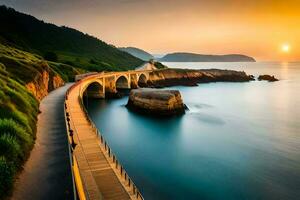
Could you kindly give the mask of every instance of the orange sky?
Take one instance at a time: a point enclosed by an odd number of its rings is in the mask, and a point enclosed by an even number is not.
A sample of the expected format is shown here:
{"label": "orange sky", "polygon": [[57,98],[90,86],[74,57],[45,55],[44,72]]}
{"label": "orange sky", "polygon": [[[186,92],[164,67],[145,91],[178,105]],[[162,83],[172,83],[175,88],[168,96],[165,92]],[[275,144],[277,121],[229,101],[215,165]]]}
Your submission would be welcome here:
{"label": "orange sky", "polygon": [[[182,51],[207,54],[217,54],[240,53],[255,57],[258,60],[270,60],[291,61],[300,60],[300,0],[292,1],[278,1],[274,0],[250,1],[224,0],[220,1],[212,0],[208,2],[199,0],[112,0],[48,0],[0,0],[0,2],[19,10],[56,24],[69,26],[90,34],[117,46],[134,46],[155,53],[165,53]],[[281,46],[286,43],[290,45],[290,51],[286,53],[281,51]]]}

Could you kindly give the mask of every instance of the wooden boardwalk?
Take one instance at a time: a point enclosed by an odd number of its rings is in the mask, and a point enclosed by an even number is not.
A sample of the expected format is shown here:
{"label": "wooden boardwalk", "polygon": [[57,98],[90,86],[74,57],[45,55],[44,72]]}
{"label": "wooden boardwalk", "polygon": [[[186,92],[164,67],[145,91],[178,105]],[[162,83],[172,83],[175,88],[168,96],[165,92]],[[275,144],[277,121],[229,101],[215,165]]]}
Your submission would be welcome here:
{"label": "wooden boardwalk", "polygon": [[77,190],[79,194],[80,199],[113,199],[117,200],[134,199],[143,199],[139,192],[126,173],[123,168],[118,162],[107,145],[103,138],[100,139],[96,129],[89,119],[81,106],[80,93],[81,86],[79,82],[72,87],[67,94],[65,105],[65,111],[66,113],[68,133],[73,131],[73,135],[69,136],[70,145],[74,141],[76,145],[72,153],[73,161],[73,172]]}

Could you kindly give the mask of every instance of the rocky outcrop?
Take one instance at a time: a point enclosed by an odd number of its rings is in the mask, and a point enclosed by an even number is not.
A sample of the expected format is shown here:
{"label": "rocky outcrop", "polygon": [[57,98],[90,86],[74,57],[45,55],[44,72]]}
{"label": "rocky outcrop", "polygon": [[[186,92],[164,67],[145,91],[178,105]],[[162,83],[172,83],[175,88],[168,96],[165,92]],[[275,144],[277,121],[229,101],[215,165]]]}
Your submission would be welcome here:
{"label": "rocky outcrop", "polygon": [[56,74],[47,67],[44,68],[46,69],[36,75],[35,79],[29,82],[25,85],[28,90],[40,101],[41,100],[46,96],[48,95],[48,93],[57,88],[65,84],[64,83],[64,82],[60,76]]}
{"label": "rocky outcrop", "polygon": [[258,78],[259,81],[265,80],[271,82],[278,81],[278,79],[273,76],[269,75],[260,75]]}
{"label": "rocky outcrop", "polygon": [[157,70],[150,73],[150,77],[147,83],[148,87],[164,87],[181,85],[186,86],[197,86],[198,83],[217,82],[245,82],[249,81],[254,80],[254,77],[245,73],[245,72],[229,70],[209,69],[205,70],[201,70],[179,69],[163,69],[161,70]]}
{"label": "rocky outcrop", "polygon": [[184,105],[179,91],[177,90],[169,90],[147,89],[136,89],[131,91],[129,97],[128,102],[126,106],[130,109],[141,113],[155,115],[165,116],[172,115],[176,115],[185,113],[185,105]]}

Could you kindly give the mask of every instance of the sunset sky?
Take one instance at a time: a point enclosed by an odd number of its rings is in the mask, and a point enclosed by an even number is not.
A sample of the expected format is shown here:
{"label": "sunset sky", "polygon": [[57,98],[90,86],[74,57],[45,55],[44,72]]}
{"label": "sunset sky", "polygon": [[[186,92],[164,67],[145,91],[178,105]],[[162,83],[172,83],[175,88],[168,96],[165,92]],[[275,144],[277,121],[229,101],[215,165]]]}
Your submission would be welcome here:
{"label": "sunset sky", "polygon": [[218,1],[212,0],[208,1],[192,0],[69,0],[0,0],[0,4],[6,5],[44,20],[59,25],[65,25],[95,36],[116,46],[132,46],[141,48],[152,53],[189,52],[208,54],[219,54],[240,53],[255,57],[258,60],[268,60],[291,61],[300,60],[300,0],[290,1],[263,0],[259,1],[248,1],[228,0]]}

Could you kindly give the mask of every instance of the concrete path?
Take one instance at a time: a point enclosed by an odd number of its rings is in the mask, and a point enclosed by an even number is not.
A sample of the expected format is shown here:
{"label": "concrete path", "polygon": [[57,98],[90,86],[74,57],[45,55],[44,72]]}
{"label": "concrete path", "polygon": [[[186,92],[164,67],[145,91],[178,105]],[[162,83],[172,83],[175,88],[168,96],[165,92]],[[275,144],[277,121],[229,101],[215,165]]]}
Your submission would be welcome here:
{"label": "concrete path", "polygon": [[71,170],[69,160],[68,148],[64,114],[64,97],[66,90],[72,85],[68,84],[52,92],[46,97],[42,101],[40,105],[40,110],[43,112],[38,116],[37,133],[37,138],[34,147],[28,160],[25,164],[24,168],[15,184],[12,199],[15,200],[48,200],[73,199],[73,190]]}

